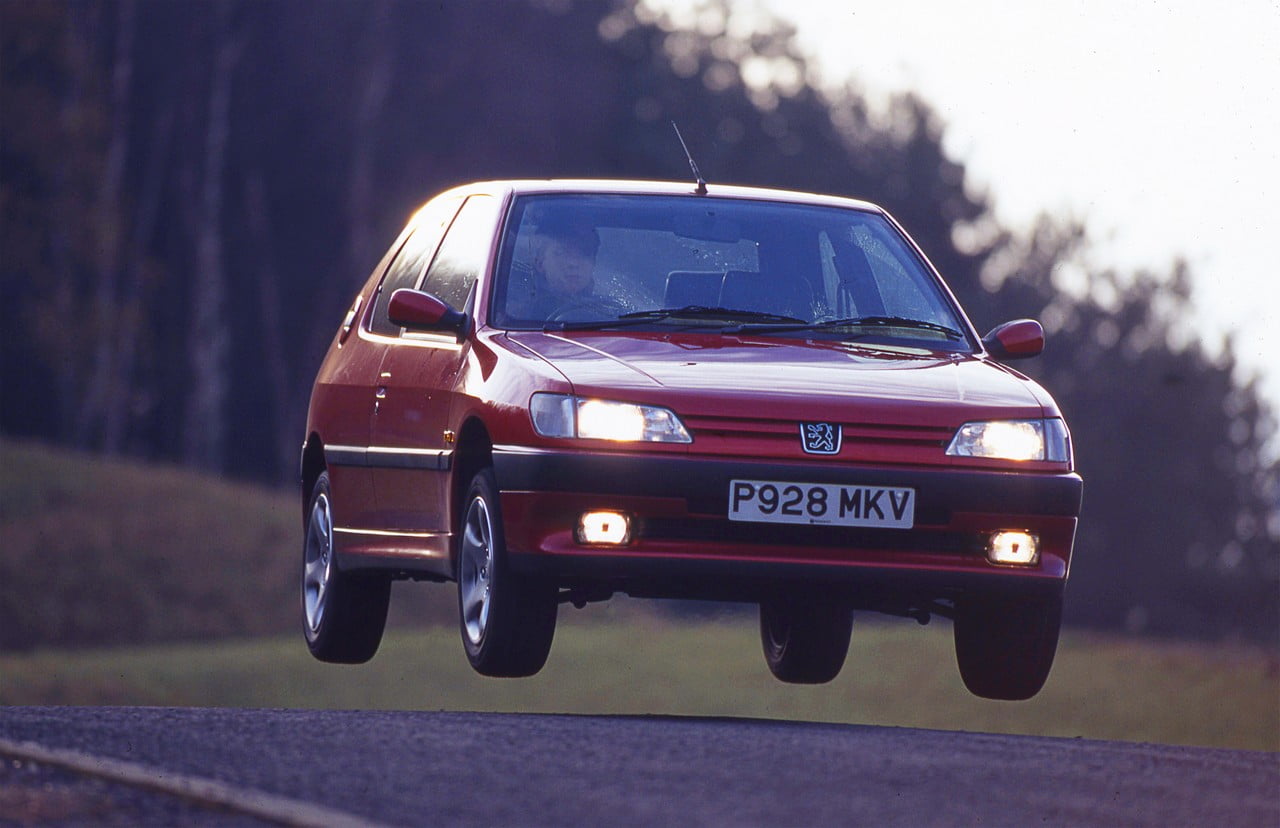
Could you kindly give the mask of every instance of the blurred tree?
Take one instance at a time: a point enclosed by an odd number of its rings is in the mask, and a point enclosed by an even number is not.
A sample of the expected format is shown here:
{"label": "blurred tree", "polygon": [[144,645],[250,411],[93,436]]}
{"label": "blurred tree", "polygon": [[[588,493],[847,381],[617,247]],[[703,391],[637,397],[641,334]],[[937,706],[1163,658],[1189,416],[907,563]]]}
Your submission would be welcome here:
{"label": "blurred tree", "polygon": [[[1080,226],[1044,218],[1027,238],[1008,241],[984,272],[987,294],[968,305],[995,320],[1032,316],[1045,321],[1051,344],[1039,359],[1015,364],[1052,390],[1070,424],[1079,467],[1085,479],[1085,499],[1067,607],[1068,622],[1165,634],[1227,635],[1249,632],[1275,642],[1280,633],[1280,463],[1270,449],[1277,426],[1253,382],[1241,385],[1229,342],[1221,358],[1208,356],[1195,329],[1190,272],[1180,261],[1166,277],[1144,272],[1128,276],[1089,267],[1087,237]],[[1085,284],[1076,290],[1060,290],[1056,276],[1066,270],[1084,275]]]}
{"label": "blurred tree", "polygon": [[99,9],[48,4],[7,4],[0,24],[0,193],[0,239],[4,253],[0,258],[0,297],[6,307],[19,311],[4,327],[3,376],[4,423],[76,443],[79,414],[87,405],[83,389],[92,361],[93,342],[114,313],[109,296],[95,306],[96,267],[117,265],[112,256],[99,254],[117,234],[109,207],[95,212],[89,205],[106,202],[110,196],[99,196],[108,164],[106,131],[108,90],[102,89],[101,39],[95,36]]}
{"label": "blurred tree", "polygon": [[106,95],[110,115],[106,133],[106,153],[94,205],[90,209],[101,234],[93,266],[97,276],[92,311],[97,334],[90,342],[93,354],[84,400],[78,413],[76,443],[82,445],[90,444],[90,433],[100,427],[102,446],[110,452],[120,448],[122,419],[121,411],[127,379],[116,375],[123,368],[120,354],[130,348],[126,343],[138,335],[121,303],[125,230],[124,173],[130,137],[129,120],[129,97],[132,93],[132,46],[135,27],[135,4],[130,0],[118,4],[115,16],[105,15],[114,27],[114,46],[111,58],[110,88]]}
{"label": "blurred tree", "polygon": [[235,30],[232,18],[234,7],[229,0],[206,6],[215,16],[210,27],[207,104],[203,128],[203,153],[197,168],[184,175],[184,203],[190,209],[190,231],[195,252],[190,316],[191,324],[187,347],[190,380],[182,454],[189,465],[220,472],[224,464],[228,413],[226,399],[233,369],[228,358],[233,334],[228,316],[228,297],[224,244],[224,195],[231,124],[231,99],[233,78],[245,46],[243,33]]}
{"label": "blurred tree", "polygon": [[232,0],[195,4],[141,0],[52,0],[0,4],[0,299],[12,311],[0,359],[0,424],[4,431],[278,480],[292,477],[311,378],[347,302],[414,207],[447,185],[485,177],[608,176],[684,179],[691,174],[669,123],[677,121],[705,176],[713,182],[772,185],[866,197],[887,206],[928,252],[983,330],[1014,316],[1040,316],[1053,336],[1046,356],[1026,366],[1056,394],[1073,426],[1087,493],[1069,611],[1076,622],[1160,631],[1275,635],[1280,572],[1277,466],[1263,450],[1275,427],[1254,386],[1239,382],[1231,354],[1214,359],[1198,345],[1184,267],[1167,277],[1096,272],[1079,291],[1060,290],[1063,269],[1085,270],[1088,239],[1074,223],[1047,220],[1026,235],[1003,229],[943,146],[944,125],[924,101],[905,94],[874,115],[855,87],[821,90],[787,26],[746,16],[727,0],[694,2],[682,27],[635,0],[483,0],[471,2]]}

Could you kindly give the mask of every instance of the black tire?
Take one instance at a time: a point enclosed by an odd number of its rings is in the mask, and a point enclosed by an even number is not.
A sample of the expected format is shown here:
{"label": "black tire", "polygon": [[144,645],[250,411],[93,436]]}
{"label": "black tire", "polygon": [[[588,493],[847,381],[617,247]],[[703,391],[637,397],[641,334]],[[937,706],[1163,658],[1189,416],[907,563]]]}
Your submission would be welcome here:
{"label": "black tire", "polygon": [[497,677],[521,677],[535,675],[546,662],[555,632],[558,598],[556,585],[552,582],[517,575],[509,569],[497,486],[492,469],[484,468],[474,476],[461,507],[457,554],[457,576],[461,636],[471,666],[480,674]]}
{"label": "black tire", "polygon": [[762,646],[769,669],[776,678],[787,683],[816,684],[829,682],[838,675],[847,656],[852,628],[852,612],[847,606],[823,600],[807,601],[790,596],[779,596],[760,602],[760,627]]}
{"label": "black tire", "polygon": [[385,626],[390,596],[391,579],[380,573],[342,572],[335,562],[333,544],[333,507],[328,472],[323,472],[314,485],[308,507],[304,536],[302,599],[304,633],[310,653],[318,660],[333,663],[354,664],[368,662],[378,650]]}
{"label": "black tire", "polygon": [[1063,600],[1062,589],[1036,596],[974,595],[957,602],[954,635],[957,662],[964,684],[975,696],[997,700],[1026,700],[1037,694],[1043,686],[1052,667],[1060,631]]}

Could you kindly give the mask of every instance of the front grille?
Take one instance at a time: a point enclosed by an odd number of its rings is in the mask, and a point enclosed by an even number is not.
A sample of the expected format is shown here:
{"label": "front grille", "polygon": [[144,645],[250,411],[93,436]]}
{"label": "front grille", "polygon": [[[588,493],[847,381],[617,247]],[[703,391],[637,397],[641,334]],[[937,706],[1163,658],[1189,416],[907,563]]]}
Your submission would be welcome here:
{"label": "front grille", "polygon": [[[799,421],[757,418],[681,416],[693,439],[693,451],[698,453],[775,458],[814,458],[804,452],[801,443]],[[840,452],[825,459],[865,462],[945,464],[945,448],[953,433],[953,429],[940,427],[889,425],[869,423],[842,423],[843,438]]]}

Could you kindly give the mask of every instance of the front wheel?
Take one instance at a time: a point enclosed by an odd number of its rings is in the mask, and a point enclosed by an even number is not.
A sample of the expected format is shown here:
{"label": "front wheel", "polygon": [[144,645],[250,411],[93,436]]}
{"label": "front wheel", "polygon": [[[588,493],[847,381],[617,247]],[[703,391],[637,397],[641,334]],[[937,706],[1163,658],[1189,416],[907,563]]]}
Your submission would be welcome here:
{"label": "front wheel", "polygon": [[978,697],[1001,700],[1026,700],[1037,694],[1044,685],[1053,663],[1059,636],[1063,601],[1062,589],[1057,589],[1045,595],[1033,596],[973,595],[957,602],[953,628],[958,667],[966,687]]}
{"label": "front wheel", "polygon": [[763,650],[768,667],[776,678],[787,683],[816,684],[829,682],[838,675],[846,658],[851,637],[852,613],[847,606],[822,600],[807,601],[791,596],[779,596],[760,602],[760,627]]}
{"label": "front wheel", "polygon": [[333,503],[328,473],[323,472],[313,487],[305,530],[302,593],[305,637],[311,654],[319,661],[352,664],[368,662],[378,650],[384,630],[390,598],[390,578],[380,573],[341,572],[335,560]]}
{"label": "front wheel", "polygon": [[534,578],[520,577],[509,569],[497,487],[492,470],[487,468],[477,473],[471,482],[461,518],[457,578],[462,638],[469,661],[475,670],[484,675],[500,677],[521,677],[536,674],[545,663],[553,640],[557,613],[557,590],[554,583]]}

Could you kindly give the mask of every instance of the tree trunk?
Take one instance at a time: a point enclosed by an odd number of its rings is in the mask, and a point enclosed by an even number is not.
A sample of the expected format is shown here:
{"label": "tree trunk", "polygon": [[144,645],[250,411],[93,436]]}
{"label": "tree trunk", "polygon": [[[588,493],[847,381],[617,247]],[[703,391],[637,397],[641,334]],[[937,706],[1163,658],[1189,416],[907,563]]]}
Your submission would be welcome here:
{"label": "tree trunk", "polygon": [[226,318],[226,277],[224,272],[222,215],[224,165],[229,132],[231,84],[244,42],[229,27],[231,4],[222,2],[218,7],[213,39],[214,55],[209,95],[207,130],[200,187],[192,309],[188,343],[188,361],[191,383],[185,420],[184,453],[187,464],[212,471],[221,471],[225,461],[226,431],[225,419],[230,331]]}
{"label": "tree trunk", "polygon": [[120,428],[106,429],[111,413],[127,395],[126,379],[116,375],[118,349],[124,347],[124,339],[130,335],[121,312],[119,293],[122,239],[125,233],[123,190],[130,131],[129,113],[133,68],[132,57],[136,8],[132,0],[124,0],[117,9],[110,94],[110,129],[107,152],[94,212],[97,247],[95,264],[96,288],[92,309],[93,356],[87,391],[78,412],[75,443],[83,448],[98,447],[115,454],[120,448]]}
{"label": "tree trunk", "polygon": [[254,259],[259,263],[258,274],[261,341],[270,395],[271,432],[276,451],[273,472],[281,481],[293,479],[297,469],[298,446],[302,439],[301,424],[306,403],[306,387],[302,384],[311,380],[305,374],[289,371],[283,334],[284,326],[279,291],[279,276],[273,264],[272,249],[273,237],[269,215],[265,178],[261,170],[255,170],[247,177],[245,193],[245,217],[256,248]]}
{"label": "tree trunk", "polygon": [[145,148],[147,166],[135,198],[128,249],[123,263],[119,319],[119,343],[113,375],[116,379],[116,393],[112,395],[104,424],[104,445],[108,451],[131,448],[125,445],[131,425],[149,414],[160,394],[154,376],[139,374],[137,368],[140,351],[145,355],[145,338],[148,334],[147,313],[155,306],[148,306],[145,285],[150,258],[148,246],[156,229],[173,139],[176,105],[170,96],[154,124],[150,141]]}
{"label": "tree trunk", "polygon": [[[67,82],[58,106],[58,132],[62,138],[53,172],[52,222],[49,232],[50,286],[52,317],[59,325],[70,324],[84,312],[84,303],[81,294],[81,275],[74,230],[88,223],[88,213],[76,184],[82,157],[83,112],[87,98],[85,80],[93,70],[89,41],[97,25],[96,9],[73,5],[67,8],[66,54]],[[66,337],[56,336],[46,340],[52,354],[51,364],[53,387],[58,401],[55,431],[60,441],[74,444],[77,436],[77,414],[83,403],[83,389],[86,366],[82,350]]]}

